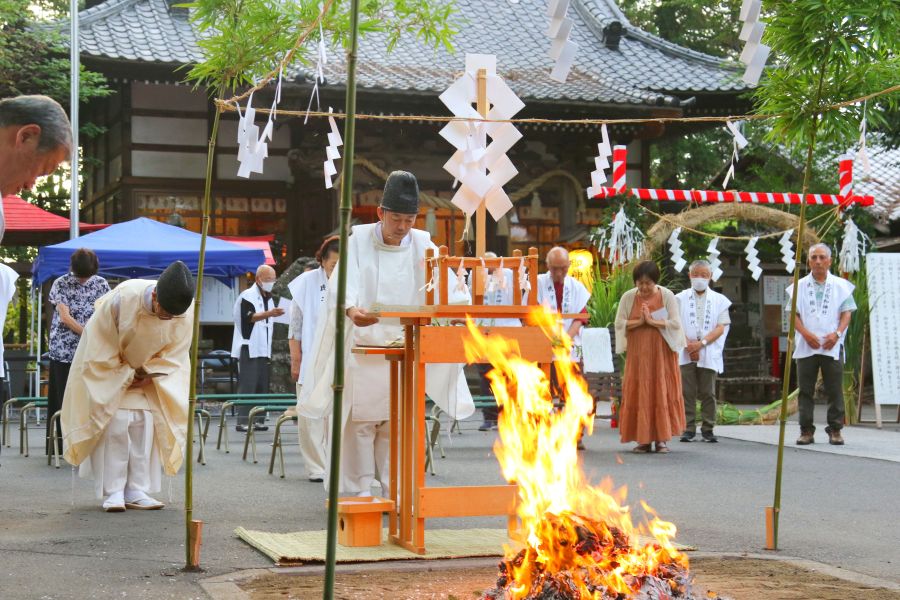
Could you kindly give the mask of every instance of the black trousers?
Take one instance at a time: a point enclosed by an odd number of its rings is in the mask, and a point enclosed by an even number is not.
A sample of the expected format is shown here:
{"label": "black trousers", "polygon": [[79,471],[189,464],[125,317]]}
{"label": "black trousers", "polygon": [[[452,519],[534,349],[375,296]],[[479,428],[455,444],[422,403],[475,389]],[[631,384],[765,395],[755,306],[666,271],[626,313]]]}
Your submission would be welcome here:
{"label": "black trousers", "polygon": [[843,361],[819,354],[815,354],[809,357],[797,359],[797,377],[799,392],[798,402],[799,406],[799,422],[802,433],[814,433],[816,429],[814,423],[814,395],[819,372],[821,370],[825,393],[828,401],[827,420],[829,428],[834,431],[840,431],[844,423],[845,412],[843,394]]}
{"label": "black trousers", "polygon": [[[269,393],[270,367],[270,359],[265,357],[250,358],[248,346],[244,345],[241,349],[239,360],[238,394],[258,394]],[[251,406],[237,406],[238,424],[247,424]],[[257,423],[262,424],[265,416],[258,418]]]}
{"label": "black trousers", "polygon": [[[51,432],[50,424],[52,415],[61,410],[67,381],[72,363],[52,360],[51,358],[49,365],[48,382],[48,387],[46,431],[45,453],[50,454],[51,450],[50,440]],[[61,448],[62,441],[61,427],[57,420],[57,434],[59,438]]]}

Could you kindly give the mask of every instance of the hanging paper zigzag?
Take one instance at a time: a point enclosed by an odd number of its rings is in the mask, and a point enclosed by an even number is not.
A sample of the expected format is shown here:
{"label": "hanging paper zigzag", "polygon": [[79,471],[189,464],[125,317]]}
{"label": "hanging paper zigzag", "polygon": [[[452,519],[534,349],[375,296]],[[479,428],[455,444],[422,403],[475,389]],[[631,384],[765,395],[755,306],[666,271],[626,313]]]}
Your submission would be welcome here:
{"label": "hanging paper zigzag", "polygon": [[519,265],[519,280],[518,285],[520,290],[527,293],[531,290],[531,286],[530,281],[528,275],[528,271],[525,265],[524,261],[524,257],[521,257]]}
{"label": "hanging paper zigzag", "polygon": [[601,133],[602,141],[598,145],[598,155],[595,159],[595,169],[591,174],[591,179],[592,185],[587,188],[587,196],[590,200],[601,193],[603,185],[607,180],[605,172],[610,167],[608,159],[612,154],[612,148],[608,136],[607,125],[604,123],[601,127]]}
{"label": "hanging paper zigzag", "polygon": [[754,236],[749,241],[745,249],[749,271],[751,272],[753,280],[758,281],[762,273],[758,256],[758,252],[756,248],[756,244],[758,240],[758,237]]}
{"label": "hanging paper zigzag", "polygon": [[687,264],[683,257],[684,253],[681,246],[681,240],[678,238],[683,228],[677,227],[672,232],[668,240],[668,242],[674,267],[677,272],[681,272]]}
{"label": "hanging paper zigzag", "polygon": [[644,235],[637,225],[628,218],[622,207],[608,226],[598,230],[596,234],[592,236],[600,256],[606,256],[609,263],[614,266],[624,265],[642,255]]}
{"label": "hanging paper zigzag", "polygon": [[731,159],[731,164],[723,182],[723,189],[727,189],[728,182],[735,176],[735,166],[739,159],[739,150],[741,150],[748,145],[748,141],[742,134],[735,123],[726,120],[726,126],[733,137],[733,151]]}
{"label": "hanging paper zigzag", "polygon": [[276,118],[276,110],[281,98],[282,75],[280,71],[277,82],[272,105],[267,122],[260,135],[259,127],[255,123],[255,110],[252,106],[253,93],[249,96],[246,111],[242,115],[238,104],[239,121],[238,126],[238,153],[237,158],[239,165],[237,176],[248,179],[251,173],[263,173],[263,167],[264,159],[268,157],[268,142],[272,141],[274,132],[274,122]]}
{"label": "hanging paper zigzag", "polygon": [[866,254],[869,239],[856,225],[852,218],[848,218],[844,228],[844,233],[839,254],[841,271],[847,273],[857,272],[860,268],[860,258]]}
{"label": "hanging paper zigzag", "polygon": [[502,187],[519,172],[505,153],[523,136],[511,123],[492,123],[478,122],[482,117],[471,105],[477,101],[477,82],[479,69],[486,70],[486,89],[489,106],[488,119],[503,121],[511,118],[523,108],[524,104],[496,73],[496,57],[492,55],[466,54],[465,73],[440,95],[440,99],[455,116],[471,119],[473,121],[450,121],[439,133],[457,150],[443,167],[461,183],[451,202],[471,217],[483,201],[496,222],[512,208],[512,203]]}
{"label": "hanging paper zigzag", "polygon": [[720,253],[717,248],[719,238],[717,237],[712,239],[707,248],[708,256],[708,261],[710,264],[711,275],[712,281],[717,281],[722,276],[723,272],[721,268],[721,262],[719,258]]}
{"label": "hanging paper zigzag", "polygon": [[793,273],[796,265],[793,243],[791,239],[793,235],[793,230],[786,230],[778,241],[781,248],[782,260],[788,273]]}
{"label": "hanging paper zigzag", "polygon": [[307,123],[312,104],[314,98],[317,105],[317,110],[319,110],[319,85],[325,83],[324,68],[327,63],[327,56],[325,40],[322,24],[320,20],[319,27],[319,38],[317,46],[317,61],[315,70],[314,85],[310,97],[304,121],[304,125]]}
{"label": "hanging paper zigzag", "polygon": [[566,16],[571,0],[548,0],[547,11],[550,21],[547,34],[552,40],[549,56],[555,63],[550,75],[551,79],[560,83],[565,82],[573,63],[578,48],[577,44],[568,39],[574,22]]}
{"label": "hanging paper zigzag", "polygon": [[738,38],[746,43],[744,49],[740,56],[739,60],[747,66],[742,80],[749,85],[756,85],[762,73],[770,52],[770,47],[760,42],[767,24],[759,20],[761,8],[761,0],[744,0],[741,8],[740,17],[744,24]]}
{"label": "hanging paper zigzag", "polygon": [[867,123],[866,120],[866,106],[867,102],[864,102],[863,116],[859,128],[860,133],[859,144],[859,149],[855,157],[860,161],[865,174],[871,176],[871,166],[867,155],[866,144]]}
{"label": "hanging paper zigzag", "polygon": [[[328,117],[331,130],[327,135],[329,144],[326,147],[326,160],[324,161],[325,189],[331,189],[333,185],[333,176],[337,174],[337,170],[333,161],[340,158],[338,147],[342,145],[342,139],[333,116]],[[334,111],[329,106],[329,114]]]}

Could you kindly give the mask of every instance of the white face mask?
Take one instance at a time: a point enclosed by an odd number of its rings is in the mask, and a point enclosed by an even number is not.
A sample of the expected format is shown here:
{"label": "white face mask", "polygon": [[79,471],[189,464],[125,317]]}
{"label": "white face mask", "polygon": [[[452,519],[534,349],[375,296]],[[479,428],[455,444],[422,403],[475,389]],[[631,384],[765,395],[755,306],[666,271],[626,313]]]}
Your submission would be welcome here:
{"label": "white face mask", "polygon": [[700,277],[698,278],[690,278],[692,288],[698,292],[705,292],[707,289],[709,284],[709,280],[705,278]]}
{"label": "white face mask", "polygon": [[273,288],[275,282],[273,281],[269,281],[271,282],[260,282],[260,288],[266,292],[271,292]]}

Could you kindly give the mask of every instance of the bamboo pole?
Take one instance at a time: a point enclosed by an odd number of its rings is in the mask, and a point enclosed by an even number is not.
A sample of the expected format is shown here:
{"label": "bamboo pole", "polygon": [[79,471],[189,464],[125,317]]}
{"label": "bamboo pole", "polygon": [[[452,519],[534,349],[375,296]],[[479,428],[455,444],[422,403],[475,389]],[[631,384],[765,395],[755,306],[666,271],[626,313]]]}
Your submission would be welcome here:
{"label": "bamboo pole", "polygon": [[[793,276],[791,306],[788,337],[788,342],[782,388],[782,400],[779,418],[779,438],[777,456],[775,485],[773,506],[766,509],[767,513],[771,510],[771,519],[767,519],[767,537],[766,550],[777,550],[781,499],[781,488],[789,387],[792,364],[791,356],[793,352],[798,297],[799,275],[803,253],[802,246],[806,221],[806,203],[800,205],[799,221],[797,235],[797,252]],[[818,127],[821,114],[814,114],[807,154],[802,191],[803,198],[808,191]],[[820,69],[817,89],[813,106],[818,106],[821,96],[827,62],[827,54]]]}
{"label": "bamboo pole", "polygon": [[[193,314],[193,328],[190,355],[190,364],[188,424],[184,462],[185,466],[185,570],[199,570],[200,531],[203,522],[193,520],[193,422],[196,403],[196,388],[198,361],[198,352],[200,332],[200,307],[202,300],[202,290],[205,261],[205,252],[211,209],[211,194],[212,176],[218,129],[222,110],[216,108],[209,141],[202,215],[201,237]],[[224,91],[223,87],[219,92],[219,97]]]}
{"label": "bamboo pole", "polygon": [[340,253],[343,258],[338,265],[338,278],[333,389],[332,436],[330,459],[327,539],[323,599],[330,600],[334,597],[335,569],[338,517],[338,502],[342,424],[342,411],[344,380],[344,336],[347,269],[347,245],[349,233],[354,155],[356,98],[356,64],[358,48],[359,0],[351,0],[351,15],[350,43],[347,55],[346,118],[344,136],[344,157],[341,190],[340,219]]}

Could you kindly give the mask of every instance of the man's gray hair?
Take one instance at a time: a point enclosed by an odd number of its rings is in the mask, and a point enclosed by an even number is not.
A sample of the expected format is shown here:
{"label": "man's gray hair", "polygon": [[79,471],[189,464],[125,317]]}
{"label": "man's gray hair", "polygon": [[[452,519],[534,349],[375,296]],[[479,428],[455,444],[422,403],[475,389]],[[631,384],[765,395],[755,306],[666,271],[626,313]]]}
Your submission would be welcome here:
{"label": "man's gray hair", "polygon": [[832,252],[829,246],[822,242],[811,245],[807,251],[807,255],[811,254],[814,250],[818,248],[822,248],[825,252],[828,258],[832,258]]}
{"label": "man's gray hair", "polygon": [[689,267],[689,272],[699,268],[705,268],[711,271],[711,264],[707,260],[699,259],[692,262]]}
{"label": "man's gray hair", "polygon": [[0,100],[0,128],[15,126],[38,125],[41,130],[37,151],[46,152],[60,148],[64,148],[71,151],[72,142],[71,127],[69,120],[62,106],[50,97],[39,95],[24,95]]}

